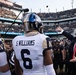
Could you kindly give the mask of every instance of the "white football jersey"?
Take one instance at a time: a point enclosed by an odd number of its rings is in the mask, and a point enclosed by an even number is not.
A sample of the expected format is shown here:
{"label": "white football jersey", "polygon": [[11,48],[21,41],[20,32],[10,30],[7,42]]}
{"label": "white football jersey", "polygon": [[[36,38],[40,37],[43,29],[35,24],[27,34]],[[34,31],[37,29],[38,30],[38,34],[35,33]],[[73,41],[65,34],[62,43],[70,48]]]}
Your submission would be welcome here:
{"label": "white football jersey", "polygon": [[48,37],[46,35],[42,34],[39,33],[39,34],[32,36],[26,37],[28,36],[18,36],[13,39],[12,44],[13,42],[13,46],[15,53],[16,57],[18,60],[22,69],[23,69],[23,75],[46,75],[46,71],[44,67],[43,60],[43,52],[44,48],[42,47],[43,43],[43,41]]}
{"label": "white football jersey", "polygon": [[7,64],[7,58],[6,54],[4,50],[0,50],[0,66],[3,66]]}
{"label": "white football jersey", "polygon": [[[4,66],[8,63],[7,60],[7,56],[5,51],[1,49],[0,50],[0,67]],[[7,72],[4,73],[0,72],[0,75],[11,75],[11,74],[10,70],[9,72],[5,73]]]}

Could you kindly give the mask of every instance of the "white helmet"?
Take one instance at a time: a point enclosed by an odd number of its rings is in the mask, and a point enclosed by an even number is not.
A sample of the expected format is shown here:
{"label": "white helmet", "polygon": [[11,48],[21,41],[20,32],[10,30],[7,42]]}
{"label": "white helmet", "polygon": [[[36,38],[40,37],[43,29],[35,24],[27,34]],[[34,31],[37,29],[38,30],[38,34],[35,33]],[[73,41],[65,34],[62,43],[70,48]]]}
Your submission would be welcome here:
{"label": "white helmet", "polygon": [[22,19],[22,21],[25,26],[25,32],[29,32],[33,30],[39,30],[37,31],[41,32],[42,22],[39,16],[34,13],[29,13],[25,15],[24,15]]}

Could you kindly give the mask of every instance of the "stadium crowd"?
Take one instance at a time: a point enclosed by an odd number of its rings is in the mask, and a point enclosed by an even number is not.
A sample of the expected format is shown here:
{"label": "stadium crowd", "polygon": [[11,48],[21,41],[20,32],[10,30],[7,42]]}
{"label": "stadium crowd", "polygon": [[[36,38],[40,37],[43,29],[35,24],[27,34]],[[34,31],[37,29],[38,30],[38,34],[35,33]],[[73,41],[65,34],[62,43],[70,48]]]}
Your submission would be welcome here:
{"label": "stadium crowd", "polygon": [[0,17],[8,18],[12,18],[12,19],[16,18],[16,14],[12,11],[9,9],[7,9],[0,7]]}
{"label": "stadium crowd", "polygon": [[[71,9],[73,10],[68,10],[63,12],[53,13],[37,13],[41,18],[43,20],[48,19],[46,20],[51,19],[49,20],[53,19],[51,20],[56,19],[60,19],[72,17],[75,17],[76,12],[75,14],[76,9]],[[71,23],[58,24],[54,25],[56,24],[52,25],[47,26],[49,25],[48,24],[44,26],[44,32],[54,31],[57,26],[60,26],[70,32],[72,32],[76,27],[76,22],[73,22]],[[0,11],[0,17],[9,18],[15,19],[17,17],[15,13],[11,10],[10,9],[8,10],[4,8],[0,8],[1,13]],[[23,29],[22,25],[15,25],[15,24],[12,26],[13,27],[9,29],[9,32],[18,32],[23,33]],[[7,31],[10,26],[10,24],[6,24],[5,22],[5,24],[1,22],[0,25],[0,31],[4,31],[3,32]],[[66,15],[66,17],[64,16],[62,15]],[[63,16],[62,17],[62,18],[59,17]],[[57,18],[55,17],[58,16]],[[53,15],[54,15],[54,16],[53,17]],[[50,18],[50,16],[51,16],[51,17]],[[19,18],[18,17],[18,19],[19,19]]]}
{"label": "stadium crowd", "polygon": [[72,9],[70,10],[65,10],[60,12],[52,13],[51,12],[45,13],[38,13],[38,14],[41,18],[43,20],[47,20],[45,19],[50,20],[48,19],[54,20],[67,18],[74,17],[76,16],[76,9]]}
{"label": "stadium crowd", "polygon": [[[54,29],[58,26],[60,26],[66,30],[71,33],[71,31],[72,33],[75,28],[76,30],[76,23],[73,23],[69,24],[63,24],[61,25],[57,24],[59,25],[48,26],[44,26],[44,32],[51,32],[56,30]],[[24,33],[23,32],[23,26],[21,25],[13,25],[10,29],[9,28],[10,26],[10,24],[0,23],[0,30],[1,32],[5,32],[9,29],[9,32]]]}
{"label": "stadium crowd", "polygon": [[[23,33],[23,26],[20,25],[14,25],[10,28],[10,26],[11,24],[0,23],[0,30],[1,32],[6,32],[9,29],[9,32]],[[10,28],[10,29],[9,28]]]}

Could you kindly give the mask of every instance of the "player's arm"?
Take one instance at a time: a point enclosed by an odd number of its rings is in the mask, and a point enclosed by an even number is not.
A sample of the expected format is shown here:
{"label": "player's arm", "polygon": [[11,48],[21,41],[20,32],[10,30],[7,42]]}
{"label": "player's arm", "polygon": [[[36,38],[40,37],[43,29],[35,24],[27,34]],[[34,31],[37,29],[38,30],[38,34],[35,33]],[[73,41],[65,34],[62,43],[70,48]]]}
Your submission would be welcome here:
{"label": "player's arm", "polygon": [[10,69],[8,64],[4,64],[6,65],[0,66],[0,72],[5,72],[9,70]]}
{"label": "player's arm", "polygon": [[44,59],[44,64],[47,71],[47,75],[56,75],[55,71],[53,67],[53,63],[51,55],[51,52],[52,46],[50,41],[48,37],[46,41],[45,39],[43,43],[44,53],[43,51]]}
{"label": "player's arm", "polygon": [[8,62],[7,61],[7,57],[5,51],[0,51],[0,71],[2,75],[11,75],[11,74]]}
{"label": "player's arm", "polygon": [[16,75],[22,75],[22,70],[20,66],[19,62],[16,58],[16,56],[14,56],[15,65],[15,69]]}
{"label": "player's arm", "polygon": [[66,36],[68,39],[72,41],[74,38],[75,37],[64,30],[63,30],[60,26],[56,28],[56,31],[61,31],[59,32],[63,34],[62,35]]}

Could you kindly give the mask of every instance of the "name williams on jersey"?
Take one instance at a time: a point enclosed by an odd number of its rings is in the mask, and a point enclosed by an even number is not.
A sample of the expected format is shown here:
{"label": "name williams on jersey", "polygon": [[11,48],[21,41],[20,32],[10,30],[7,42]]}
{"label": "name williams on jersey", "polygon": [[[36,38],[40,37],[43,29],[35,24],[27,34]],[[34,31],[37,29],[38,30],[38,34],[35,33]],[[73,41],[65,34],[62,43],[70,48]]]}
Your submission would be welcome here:
{"label": "name williams on jersey", "polygon": [[16,46],[31,46],[35,45],[35,40],[20,40],[16,41]]}

